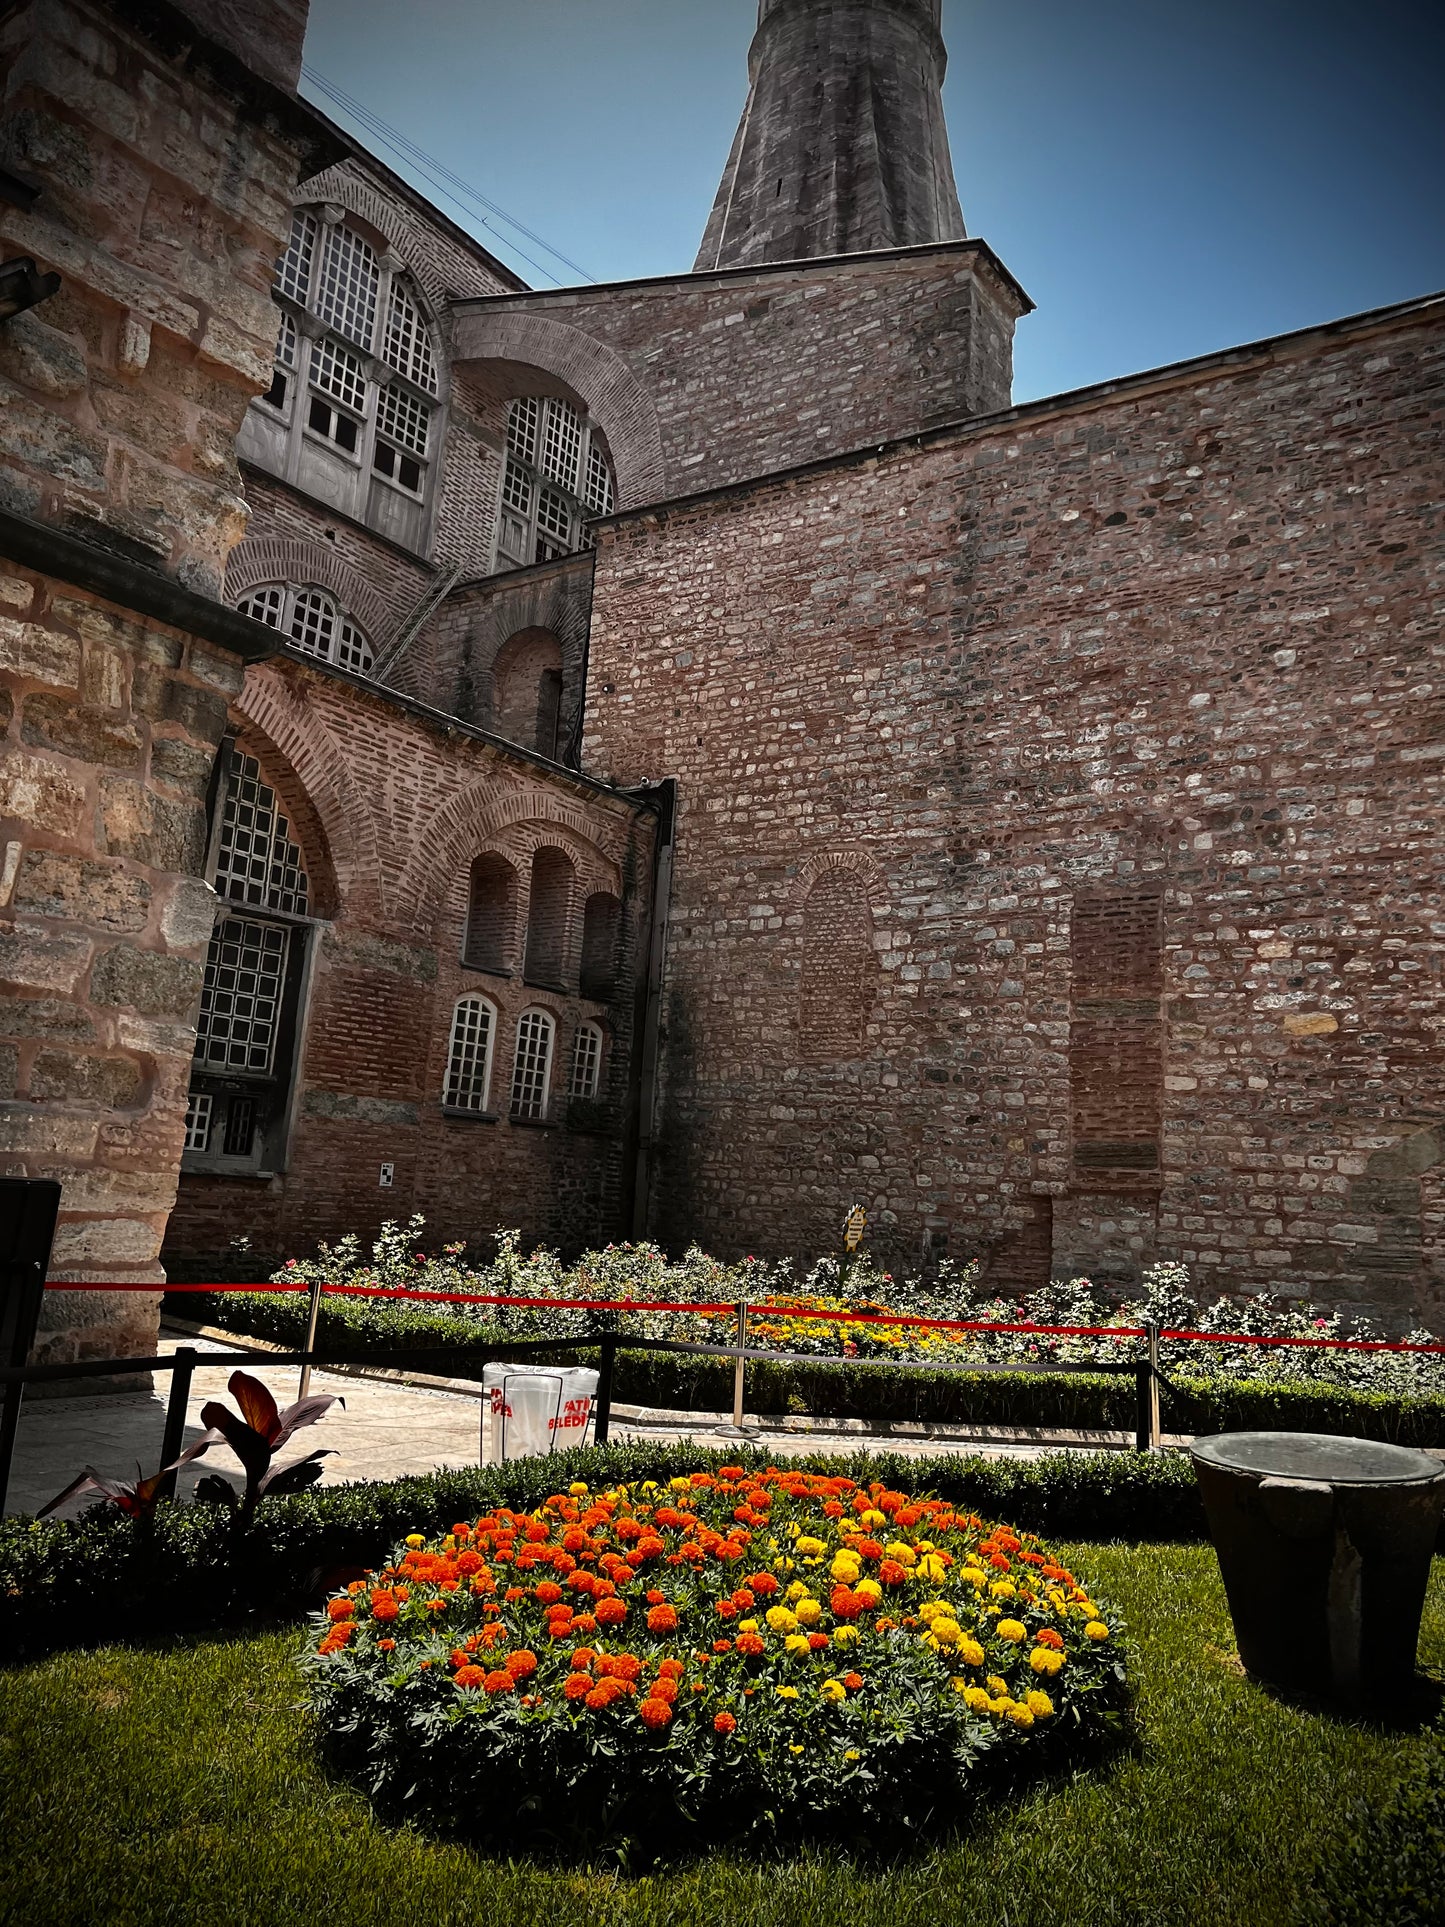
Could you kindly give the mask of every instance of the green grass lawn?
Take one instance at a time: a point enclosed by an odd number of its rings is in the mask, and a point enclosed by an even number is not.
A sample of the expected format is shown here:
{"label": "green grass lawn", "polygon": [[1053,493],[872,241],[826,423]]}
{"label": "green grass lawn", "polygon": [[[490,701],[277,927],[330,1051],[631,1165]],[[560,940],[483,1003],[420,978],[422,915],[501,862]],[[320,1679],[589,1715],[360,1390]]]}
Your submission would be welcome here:
{"label": "green grass lawn", "polygon": [[[111,1927],[287,1927],[287,1923],[511,1923],[552,1927],[941,1927],[980,1921],[990,1927],[1289,1927],[1318,1868],[1341,1850],[1353,1800],[1378,1797],[1419,1765],[1419,1738],[1286,1705],[1244,1680],[1234,1660],[1227,1609],[1208,1547],[1063,1547],[1063,1557],[1126,1614],[1135,1646],[1141,1750],[995,1814],[960,1843],[884,1872],[818,1856],[763,1868],[716,1856],[678,1873],[631,1879],[604,1869],[572,1872],[513,1865],[376,1826],[361,1798],[328,1782],[313,1760],[293,1661],[298,1635],[215,1641],[155,1653],[113,1649],[64,1656],[0,1677],[0,1920],[30,1927],[59,1922]],[[1445,1673],[1445,1560],[1436,1559],[1420,1657],[1431,1671]]]}

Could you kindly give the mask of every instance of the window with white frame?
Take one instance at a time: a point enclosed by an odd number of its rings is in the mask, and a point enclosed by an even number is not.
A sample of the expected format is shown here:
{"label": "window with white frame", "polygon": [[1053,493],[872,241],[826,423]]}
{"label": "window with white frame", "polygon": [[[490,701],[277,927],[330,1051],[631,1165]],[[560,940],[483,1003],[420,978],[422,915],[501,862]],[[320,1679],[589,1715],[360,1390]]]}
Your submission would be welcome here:
{"label": "window with white frame", "polygon": [[369,673],[374,659],[371,644],[358,624],[327,591],[315,585],[271,584],[252,590],[237,603],[238,611],[262,621],[284,633],[296,648],[358,674]]}
{"label": "window with white frame", "polygon": [[511,1115],[514,1120],[541,1120],[546,1117],[555,1029],[555,1021],[549,1013],[538,1008],[523,1012],[518,1023],[511,1092]]}
{"label": "window with white frame", "polygon": [[589,1100],[595,1099],[599,1091],[603,1048],[603,1036],[600,1026],[588,1021],[578,1025],[574,1040],[569,1091],[570,1097]]}
{"label": "window with white frame", "polygon": [[280,1157],[310,918],[310,879],[284,807],[256,758],[232,748],[220,802],[211,877],[222,906],[212,933],[205,962],[183,1145],[184,1168],[244,1176],[275,1166]]}
{"label": "window with white frame", "polygon": [[484,1115],[487,1110],[496,1022],[496,1008],[484,997],[472,993],[459,999],[454,1010],[443,1091],[443,1102],[446,1109]]}
{"label": "window with white frame", "polygon": [[604,441],[588,417],[571,402],[557,397],[522,397],[510,404],[499,510],[497,562],[499,568],[547,561],[593,545],[587,518],[610,513],[616,501],[612,467]]}
{"label": "window with white frame", "polygon": [[425,546],[424,512],[439,437],[440,361],[418,289],[404,269],[335,208],[297,208],[286,248],[279,261],[272,293],[281,310],[271,387],[249,419],[240,452],[301,487],[412,547]]}

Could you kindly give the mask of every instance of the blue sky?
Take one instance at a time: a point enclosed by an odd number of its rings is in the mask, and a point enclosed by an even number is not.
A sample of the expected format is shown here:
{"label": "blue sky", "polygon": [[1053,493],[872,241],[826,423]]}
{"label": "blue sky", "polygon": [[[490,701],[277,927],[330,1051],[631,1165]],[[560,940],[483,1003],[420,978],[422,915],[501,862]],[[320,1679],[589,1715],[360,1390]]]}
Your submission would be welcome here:
{"label": "blue sky", "polygon": [[[1026,400],[1445,287],[1445,6],[1414,0],[1212,0],[1190,6],[1175,0],[943,0],[950,64],[945,100],[966,224],[999,252],[1039,306],[1018,330],[1015,395]],[[305,59],[314,69],[601,280],[689,269],[744,99],[755,0],[412,0],[313,0]],[[537,286],[581,279],[500,221],[490,228],[369,137],[387,159]],[[349,116],[305,81],[302,90],[345,124]]]}

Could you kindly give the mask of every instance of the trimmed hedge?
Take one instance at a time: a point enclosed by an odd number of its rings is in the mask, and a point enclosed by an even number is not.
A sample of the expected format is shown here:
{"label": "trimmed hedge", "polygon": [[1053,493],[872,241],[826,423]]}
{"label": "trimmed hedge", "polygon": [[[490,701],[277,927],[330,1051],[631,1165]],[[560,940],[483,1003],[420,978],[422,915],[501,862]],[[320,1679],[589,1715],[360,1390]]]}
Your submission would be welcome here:
{"label": "trimmed hedge", "polygon": [[112,1506],[93,1506],[74,1522],[9,1518],[0,1523],[0,1657],[31,1657],[57,1646],[162,1637],[294,1618],[316,1606],[341,1569],[375,1567],[401,1538],[414,1531],[433,1534],[499,1505],[530,1507],[578,1477],[595,1484],[668,1478],[730,1462],[752,1466],[779,1463],[936,1493],[983,1515],[1060,1540],[1195,1541],[1204,1537],[1204,1519],[1191,1465],[1184,1458],[1105,1453],[994,1460],[953,1456],[914,1459],[887,1453],[778,1459],[750,1448],[731,1455],[688,1444],[643,1443],[598,1447],[384,1483],[343,1485],[261,1503],[253,1529],[238,1550],[225,1511],[206,1505],[163,1505],[151,1533],[139,1531]]}
{"label": "trimmed hedge", "polygon": [[[752,1413],[1082,1431],[1135,1429],[1135,1382],[1131,1375],[1068,1373],[971,1373],[964,1368],[930,1373],[900,1369],[887,1362],[844,1362],[821,1358],[814,1364],[749,1363],[747,1409]],[[1445,1395],[1404,1397],[1321,1383],[1171,1378],[1161,1400],[1164,1430],[1192,1436],[1230,1430],[1299,1430],[1352,1435],[1419,1447],[1445,1445]],[[437,1347],[440,1355],[432,1369],[460,1378],[479,1377],[483,1362],[506,1357],[515,1337],[451,1313],[391,1301],[323,1300],[317,1343],[340,1361],[359,1362],[383,1346]],[[731,1409],[733,1365],[725,1359],[620,1351],[612,1389],[615,1400],[654,1408],[711,1411]],[[306,1310],[302,1297],[186,1296],[172,1301],[177,1314],[223,1325],[229,1330],[299,1347],[304,1338]],[[575,1355],[558,1352],[550,1362],[575,1362]]]}

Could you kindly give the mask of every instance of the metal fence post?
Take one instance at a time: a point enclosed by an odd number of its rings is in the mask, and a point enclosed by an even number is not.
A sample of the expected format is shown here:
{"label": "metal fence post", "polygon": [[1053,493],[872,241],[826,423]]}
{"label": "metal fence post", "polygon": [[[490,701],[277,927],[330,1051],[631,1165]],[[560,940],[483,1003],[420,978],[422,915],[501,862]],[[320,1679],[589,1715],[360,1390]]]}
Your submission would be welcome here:
{"label": "metal fence post", "polygon": [[594,1442],[599,1445],[607,1443],[609,1438],[614,1368],[617,1340],[611,1336],[601,1338],[601,1355],[595,1409]]}
{"label": "metal fence post", "polygon": [[1162,1450],[1159,1361],[1160,1327],[1156,1320],[1147,1323],[1148,1381],[1148,1450],[1155,1452]]}
{"label": "metal fence post", "polygon": [[[741,1431],[743,1427],[745,1366],[745,1359],[740,1355],[735,1359],[732,1425],[734,1430]],[[739,1301],[737,1307],[737,1342],[740,1352],[746,1346],[748,1305],[746,1301]]]}
{"label": "metal fence post", "polygon": [[[324,1289],[324,1279],[317,1277],[312,1286],[306,1335],[303,1350],[309,1354],[314,1350],[322,1293]],[[311,1377],[311,1366],[308,1361],[301,1369],[298,1387],[298,1402],[308,1395]]]}
{"label": "metal fence post", "polygon": [[[160,1461],[161,1470],[171,1465],[179,1458],[184,1446],[184,1433],[193,1373],[199,1354],[195,1347],[177,1347],[166,1414]],[[175,1498],[177,1474],[171,1471],[164,1479],[159,1489],[159,1496],[168,1499]]]}
{"label": "metal fence post", "polygon": [[1135,1366],[1136,1390],[1136,1422],[1135,1451],[1142,1453],[1150,1450],[1149,1423],[1150,1368],[1146,1362]]}

